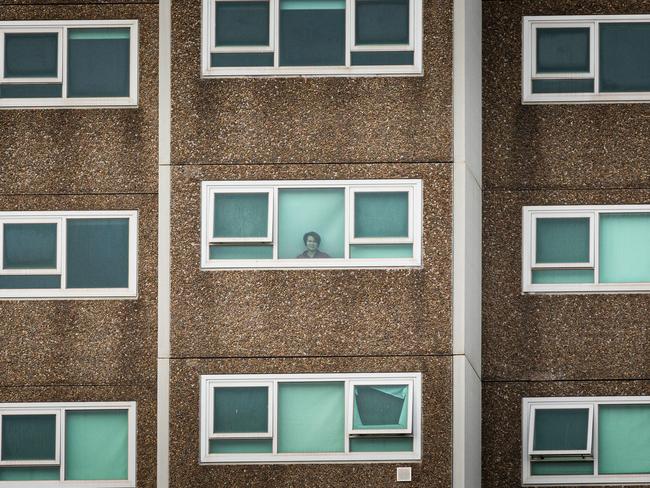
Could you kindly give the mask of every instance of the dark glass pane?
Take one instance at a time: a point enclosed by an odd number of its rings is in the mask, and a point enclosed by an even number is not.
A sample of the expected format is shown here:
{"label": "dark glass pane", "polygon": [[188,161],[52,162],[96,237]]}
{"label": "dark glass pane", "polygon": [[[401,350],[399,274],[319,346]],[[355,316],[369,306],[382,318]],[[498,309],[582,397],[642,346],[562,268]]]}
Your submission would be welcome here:
{"label": "dark glass pane", "polygon": [[268,387],[219,387],[214,389],[214,433],[237,433],[266,432],[268,428]]}
{"label": "dark glass pane", "polygon": [[590,71],[590,28],[537,28],[537,73],[581,73]]}
{"label": "dark glass pane", "polygon": [[57,98],[62,96],[62,84],[29,84],[10,84],[0,85],[0,98]]}
{"label": "dark glass pane", "polygon": [[273,246],[268,244],[256,245],[231,245],[211,244],[209,250],[209,255],[210,259],[223,259],[227,260],[236,259],[272,259],[273,255]]}
{"label": "dark glass pane", "polygon": [[413,437],[371,437],[350,437],[350,452],[409,452],[413,451]]}
{"label": "dark glass pane", "polygon": [[361,238],[390,237],[408,237],[409,223],[409,205],[407,192],[357,192],[354,196],[354,235]]}
{"label": "dark glass pane", "polygon": [[409,0],[356,0],[355,28],[356,34],[356,43],[360,45],[383,44],[409,44]]}
{"label": "dark glass pane", "polygon": [[2,441],[1,449],[3,461],[30,460],[55,460],[56,432],[56,417],[52,415],[2,415]]}
{"label": "dark glass pane", "polygon": [[590,223],[588,218],[537,218],[536,223],[536,262],[541,263],[589,263],[590,245]]}
{"label": "dark glass pane", "polygon": [[540,451],[583,450],[587,449],[589,411],[586,409],[536,409],[534,431],[533,448]]}
{"label": "dark glass pane", "polygon": [[117,29],[70,29],[68,37],[68,97],[129,97],[129,68],[130,56],[129,52],[130,40],[129,29],[121,28]]}
{"label": "dark glass pane", "polygon": [[215,24],[216,46],[269,46],[269,1],[216,1]]}
{"label": "dark glass pane", "polygon": [[60,466],[47,466],[45,467],[0,467],[0,481],[31,481],[54,480],[60,480]]}
{"label": "dark glass pane", "polygon": [[211,67],[245,67],[268,66],[273,66],[274,62],[274,55],[271,51],[270,53],[211,53]]}
{"label": "dark glass pane", "polygon": [[600,23],[600,51],[599,56],[600,92],[625,92],[650,91],[650,23]]}
{"label": "dark glass pane", "polygon": [[414,61],[414,53],[411,51],[385,51],[369,52],[358,51],[351,53],[351,61],[352,65],[413,65]]}
{"label": "dark glass pane", "polygon": [[4,63],[5,77],[13,78],[58,77],[58,35],[54,33],[5,33],[5,58]]}
{"label": "dark glass pane", "polygon": [[232,238],[259,238],[268,236],[268,207],[269,197],[267,193],[217,193],[214,197],[214,208],[213,237]]}
{"label": "dark glass pane", "polygon": [[594,79],[569,79],[567,80],[533,80],[532,85],[532,93],[594,93]]}
{"label": "dark glass pane", "polygon": [[3,269],[37,269],[56,268],[57,258],[57,224],[5,224],[3,228]]}
{"label": "dark glass pane", "polygon": [[345,64],[345,3],[339,0],[281,0],[280,11],[280,66],[336,66]]}
{"label": "dark glass pane", "polygon": [[0,275],[0,289],[46,289],[61,288],[61,277],[58,275]]}
{"label": "dark glass pane", "polygon": [[538,476],[552,476],[575,475],[592,475],[594,471],[593,466],[593,461],[555,461],[551,462],[545,461],[531,462],[531,474]]}
{"label": "dark glass pane", "polygon": [[67,288],[128,288],[129,246],[129,223],[127,218],[120,219],[67,219]]}

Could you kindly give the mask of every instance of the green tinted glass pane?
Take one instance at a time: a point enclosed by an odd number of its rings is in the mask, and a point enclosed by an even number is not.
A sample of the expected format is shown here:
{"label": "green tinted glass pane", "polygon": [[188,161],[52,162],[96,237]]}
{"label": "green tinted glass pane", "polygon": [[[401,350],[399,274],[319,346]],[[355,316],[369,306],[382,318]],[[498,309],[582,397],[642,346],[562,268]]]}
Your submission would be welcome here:
{"label": "green tinted glass pane", "polygon": [[590,245],[589,240],[589,218],[537,218],[536,223],[536,263],[584,263],[589,262]]}
{"label": "green tinted glass pane", "polygon": [[264,53],[211,53],[211,67],[238,67],[273,66],[274,62],[274,53]]}
{"label": "green tinted glass pane", "polygon": [[406,429],[408,418],[408,385],[355,385],[354,391],[353,429]]}
{"label": "green tinted glass pane", "polygon": [[531,474],[543,476],[546,475],[593,475],[593,461],[558,461],[556,462],[531,462]]}
{"label": "green tinted glass pane", "polygon": [[356,43],[360,45],[387,44],[409,44],[409,0],[356,0],[355,25]]}
{"label": "green tinted glass pane", "polygon": [[571,284],[594,283],[594,270],[590,269],[547,269],[545,270],[533,270],[532,275],[532,284]]}
{"label": "green tinted glass pane", "polygon": [[322,239],[314,257],[321,258],[344,258],[345,210],[345,194],[343,188],[329,188],[327,189],[280,189],[279,194],[279,259],[290,259],[307,257],[307,249],[304,242],[304,237],[307,232],[316,232]]}
{"label": "green tinted glass pane", "polygon": [[125,217],[116,219],[67,219],[67,288],[128,288],[129,246],[129,221]]}
{"label": "green tinted glass pane", "polygon": [[350,258],[413,258],[413,244],[385,245],[370,244],[368,245],[350,245]]}
{"label": "green tinted glass pane", "polygon": [[57,262],[57,224],[4,224],[3,229],[3,269],[55,269]]}
{"label": "green tinted glass pane", "polygon": [[409,209],[408,192],[355,192],[354,197],[354,233],[355,237],[367,238],[372,237],[408,237]]}
{"label": "green tinted glass pane", "polygon": [[56,415],[2,415],[2,425],[1,452],[3,461],[32,460],[53,460],[56,456]]}
{"label": "green tinted glass pane", "polygon": [[231,237],[235,238],[246,237],[266,237],[268,233],[268,205],[269,197],[267,193],[217,193],[214,197],[214,208],[213,237]]}
{"label": "green tinted glass pane", "polygon": [[62,84],[35,84],[29,83],[27,84],[10,84],[0,85],[0,98],[56,98],[62,96]]}
{"label": "green tinted glass pane", "polygon": [[209,259],[272,259],[273,255],[273,250],[272,245],[210,245]]}
{"label": "green tinted glass pane", "polygon": [[68,81],[67,92],[69,97],[129,97],[130,59],[130,34],[128,28],[116,28],[114,29],[68,29]]}
{"label": "green tinted glass pane", "polygon": [[345,64],[345,2],[341,0],[280,0],[280,43],[279,47],[280,61],[280,66],[339,66]]}
{"label": "green tinted glass pane", "polygon": [[54,33],[5,33],[4,63],[5,77],[10,78],[33,78],[58,77],[58,35]]}
{"label": "green tinted glass pane", "polygon": [[590,71],[590,28],[566,28],[536,28],[537,36],[537,73],[582,73]]}
{"label": "green tinted glass pane", "polygon": [[602,283],[625,283],[650,282],[650,214],[644,213],[634,214],[600,214],[599,245],[600,273],[599,278]]}
{"label": "green tinted glass pane", "polygon": [[272,439],[213,439],[209,441],[209,452],[212,454],[225,454],[248,453],[272,453]]}
{"label": "green tinted glass pane", "polygon": [[599,58],[600,90],[604,92],[625,92],[650,91],[650,23],[606,23],[599,23],[599,43],[600,47]]}
{"label": "green tinted glass pane", "polygon": [[544,451],[583,450],[587,449],[589,409],[538,409],[535,410],[535,419],[533,445],[534,450],[539,451]]}
{"label": "green tinted glass pane", "polygon": [[351,65],[412,65],[414,62],[414,56],[413,51],[376,51],[366,52],[358,51],[351,53]]}
{"label": "green tinted glass pane", "polygon": [[314,382],[312,383],[280,383],[278,389],[278,453],[344,452],[344,423],[345,419],[344,382]]}
{"label": "green tinted glass pane", "polygon": [[61,288],[61,277],[58,275],[0,275],[0,289],[44,289]]}
{"label": "green tinted glass pane", "polygon": [[214,389],[214,417],[213,421],[214,427],[214,433],[256,433],[268,431],[268,387],[219,387]]}
{"label": "green tinted glass pane", "polygon": [[215,8],[215,25],[216,46],[269,46],[269,1],[217,1]]}
{"label": "green tinted glass pane", "polygon": [[600,405],[598,416],[598,434],[599,474],[645,474],[650,473],[650,405]]}
{"label": "green tinted glass pane", "polygon": [[350,452],[413,452],[413,437],[352,437],[350,440]]}
{"label": "green tinted glass pane", "polygon": [[0,481],[31,481],[54,480],[60,480],[60,468],[57,466],[47,467],[0,467]]}
{"label": "green tinted glass pane", "polygon": [[66,411],[65,435],[65,480],[123,480],[128,478],[128,410],[123,410]]}
{"label": "green tinted glass pane", "polygon": [[532,93],[594,93],[594,79],[574,79],[562,80],[540,79],[538,80],[532,80]]}

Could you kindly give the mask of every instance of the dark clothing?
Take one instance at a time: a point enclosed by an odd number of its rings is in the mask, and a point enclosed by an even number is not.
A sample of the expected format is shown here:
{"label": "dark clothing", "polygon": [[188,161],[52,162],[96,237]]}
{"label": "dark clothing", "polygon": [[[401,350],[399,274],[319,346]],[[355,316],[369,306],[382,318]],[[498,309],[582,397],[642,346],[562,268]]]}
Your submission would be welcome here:
{"label": "dark clothing", "polygon": [[305,250],[304,252],[296,257],[298,259],[307,259],[326,258],[330,258],[330,256],[326,253],[322,252],[318,249],[313,257],[308,256],[308,251]]}

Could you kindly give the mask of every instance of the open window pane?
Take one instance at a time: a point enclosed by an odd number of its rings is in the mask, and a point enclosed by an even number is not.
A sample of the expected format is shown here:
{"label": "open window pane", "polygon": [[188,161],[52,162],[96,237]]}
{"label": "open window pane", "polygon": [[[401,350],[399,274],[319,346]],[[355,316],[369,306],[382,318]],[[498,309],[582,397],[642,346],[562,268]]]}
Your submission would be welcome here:
{"label": "open window pane", "polygon": [[269,198],[268,193],[217,193],[214,197],[214,210],[213,237],[234,238],[264,238],[268,236]]}
{"label": "open window pane", "polygon": [[58,33],[5,33],[4,74],[6,78],[56,78],[58,74]]}
{"label": "open window pane", "polygon": [[126,28],[119,28],[85,29],[68,29],[68,76],[67,85],[69,97],[129,97],[130,68],[130,30]]}
{"label": "open window pane", "polygon": [[56,466],[49,466],[45,467],[0,467],[0,481],[33,481],[56,480],[60,480],[60,467]]}
{"label": "open window pane", "polygon": [[65,480],[123,480],[128,479],[128,410],[72,410],[66,412],[65,433]]}
{"label": "open window pane", "polygon": [[217,1],[215,7],[215,46],[269,46],[269,1]]}
{"label": "open window pane", "polygon": [[269,431],[268,418],[268,400],[269,391],[268,387],[216,387],[214,391],[214,417],[213,421],[214,433],[265,433]]}
{"label": "open window pane", "polygon": [[355,237],[359,238],[388,237],[408,237],[409,225],[409,205],[408,192],[355,192],[354,197],[354,208],[355,216],[354,229]]}
{"label": "open window pane", "polygon": [[1,452],[3,461],[56,460],[56,415],[2,415],[2,427]]}
{"label": "open window pane", "polygon": [[560,28],[536,28],[537,42],[537,64],[536,68],[538,73],[579,73],[590,72],[590,29],[586,27],[564,27]]}
{"label": "open window pane", "polygon": [[600,45],[599,54],[600,88],[601,92],[633,92],[650,91],[650,23],[646,22],[632,23],[612,23],[604,22],[599,25],[599,41]]}
{"label": "open window pane", "polygon": [[537,218],[536,223],[536,263],[588,263],[590,256],[590,244],[589,240],[590,230],[590,218]]}
{"label": "open window pane", "polygon": [[233,454],[268,453],[272,453],[273,439],[211,439],[209,442],[209,454]]}
{"label": "open window pane", "polygon": [[278,384],[278,453],[344,452],[345,430],[344,426],[345,416],[345,395],[343,382],[291,382]]}
{"label": "open window pane", "polygon": [[550,409],[536,408],[535,415],[533,441],[533,451],[564,451],[585,450],[589,449],[588,443],[589,425],[589,410],[581,408],[575,409]]}
{"label": "open window pane", "polygon": [[129,221],[125,217],[115,219],[67,219],[67,288],[128,288],[129,268]]}
{"label": "open window pane", "polygon": [[399,44],[409,44],[409,0],[356,0],[355,22],[356,44],[360,45]]}
{"label": "open window pane", "polygon": [[643,474],[650,473],[650,405],[599,405],[598,434],[599,474]]}
{"label": "open window pane", "polygon": [[354,390],[353,425],[353,429],[408,429],[408,385],[355,385]]}
{"label": "open window pane", "polygon": [[600,264],[599,277],[602,283],[627,283],[650,282],[650,213],[631,213],[629,214],[601,214],[599,232],[600,236],[599,245]]}
{"label": "open window pane", "polygon": [[57,224],[41,223],[39,224],[3,224],[3,269],[56,269],[57,263]]}

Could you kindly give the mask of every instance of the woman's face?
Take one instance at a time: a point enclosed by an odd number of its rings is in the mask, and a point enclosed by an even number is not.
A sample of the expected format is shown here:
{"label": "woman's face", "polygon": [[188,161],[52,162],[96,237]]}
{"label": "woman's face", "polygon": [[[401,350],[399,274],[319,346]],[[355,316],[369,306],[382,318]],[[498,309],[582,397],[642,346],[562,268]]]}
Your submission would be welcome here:
{"label": "woman's face", "polygon": [[313,236],[308,236],[306,242],[306,246],[307,250],[312,251],[316,251],[318,248],[318,244],[316,240]]}

